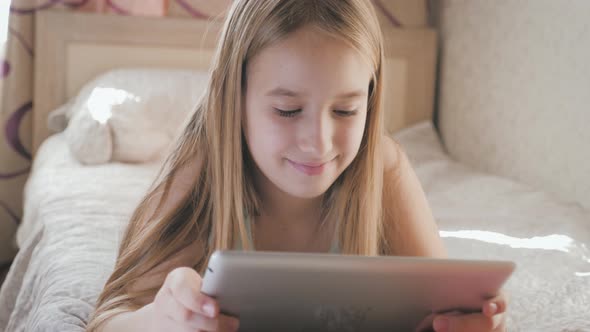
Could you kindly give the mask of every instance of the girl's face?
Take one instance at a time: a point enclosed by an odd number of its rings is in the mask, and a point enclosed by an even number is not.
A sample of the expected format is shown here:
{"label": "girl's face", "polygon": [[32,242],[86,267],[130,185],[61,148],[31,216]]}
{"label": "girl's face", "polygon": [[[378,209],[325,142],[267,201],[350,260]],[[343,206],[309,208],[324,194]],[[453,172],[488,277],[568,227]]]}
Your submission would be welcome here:
{"label": "girl's face", "polygon": [[245,123],[244,132],[249,150],[258,168],[258,185],[266,186],[273,185],[287,194],[301,198],[314,198],[323,194],[354,159],[357,154],[362,138],[366,121],[368,92],[372,69],[355,50],[344,42],[309,26],[298,30],[282,40],[264,49],[247,66],[247,87],[245,95]]}

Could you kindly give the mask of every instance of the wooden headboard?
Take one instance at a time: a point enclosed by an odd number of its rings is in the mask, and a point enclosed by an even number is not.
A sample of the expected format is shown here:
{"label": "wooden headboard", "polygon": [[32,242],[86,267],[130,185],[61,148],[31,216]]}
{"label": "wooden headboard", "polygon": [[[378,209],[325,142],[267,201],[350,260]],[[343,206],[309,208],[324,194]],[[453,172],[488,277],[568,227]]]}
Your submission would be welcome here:
{"label": "wooden headboard", "polygon": [[[36,49],[34,81],[33,142],[33,154],[51,133],[47,126],[48,113],[65,103],[76,94],[84,84],[98,75],[111,69],[126,67],[145,67],[207,69],[223,23],[183,18],[152,18],[65,12],[66,11],[40,11],[36,16]],[[384,32],[386,62],[384,106],[386,110],[386,128],[390,133],[420,121],[432,118],[435,77],[436,49],[436,32],[431,29],[391,29]]]}

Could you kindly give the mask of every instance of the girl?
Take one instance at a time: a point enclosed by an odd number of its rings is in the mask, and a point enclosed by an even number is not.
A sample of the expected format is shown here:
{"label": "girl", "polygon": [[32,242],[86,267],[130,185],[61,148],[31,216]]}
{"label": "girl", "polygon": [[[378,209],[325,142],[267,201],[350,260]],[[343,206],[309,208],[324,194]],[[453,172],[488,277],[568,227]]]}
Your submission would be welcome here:
{"label": "girl", "polygon": [[[380,102],[382,93],[383,54],[382,37],[376,15],[368,0],[239,0],[234,2],[225,24],[214,60],[207,92],[190,118],[175,148],[168,158],[156,183],[134,212],[122,241],[115,268],[100,297],[88,327],[88,331],[236,331],[239,323],[238,319],[220,314],[215,300],[200,293],[201,275],[212,252],[218,249],[325,252],[360,255],[397,255],[446,257],[446,252],[419,182],[401,148],[383,133]],[[487,302],[480,314],[439,316],[430,327],[438,331],[503,331],[506,299],[501,295]]]}

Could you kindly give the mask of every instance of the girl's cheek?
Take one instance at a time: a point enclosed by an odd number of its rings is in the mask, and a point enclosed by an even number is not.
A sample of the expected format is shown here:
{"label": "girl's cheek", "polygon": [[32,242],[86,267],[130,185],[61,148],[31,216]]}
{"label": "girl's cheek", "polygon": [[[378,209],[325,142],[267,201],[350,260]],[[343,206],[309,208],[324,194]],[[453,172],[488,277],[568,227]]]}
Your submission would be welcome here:
{"label": "girl's cheek", "polygon": [[364,129],[364,124],[360,121],[356,121],[349,124],[337,132],[337,139],[348,146],[352,147],[360,144],[363,135]]}
{"label": "girl's cheek", "polygon": [[269,119],[261,120],[258,127],[251,128],[253,134],[258,136],[256,140],[273,150],[282,150],[294,141],[293,134],[296,129],[293,123],[289,123],[289,121],[281,121],[281,119],[274,119]]}

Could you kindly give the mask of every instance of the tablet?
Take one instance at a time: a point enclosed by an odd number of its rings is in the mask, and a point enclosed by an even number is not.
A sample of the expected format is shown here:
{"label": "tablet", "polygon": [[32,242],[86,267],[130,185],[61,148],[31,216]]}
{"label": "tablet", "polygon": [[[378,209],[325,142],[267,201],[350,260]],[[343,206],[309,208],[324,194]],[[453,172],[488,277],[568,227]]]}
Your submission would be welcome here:
{"label": "tablet", "polygon": [[217,299],[222,313],[239,317],[241,332],[260,331],[413,331],[431,314],[453,311],[480,312],[484,302],[497,295],[502,286],[515,269],[515,263],[507,261],[441,259],[418,257],[393,257],[389,256],[373,257],[344,255],[273,252],[217,251],[211,256],[203,281],[202,292]]}

